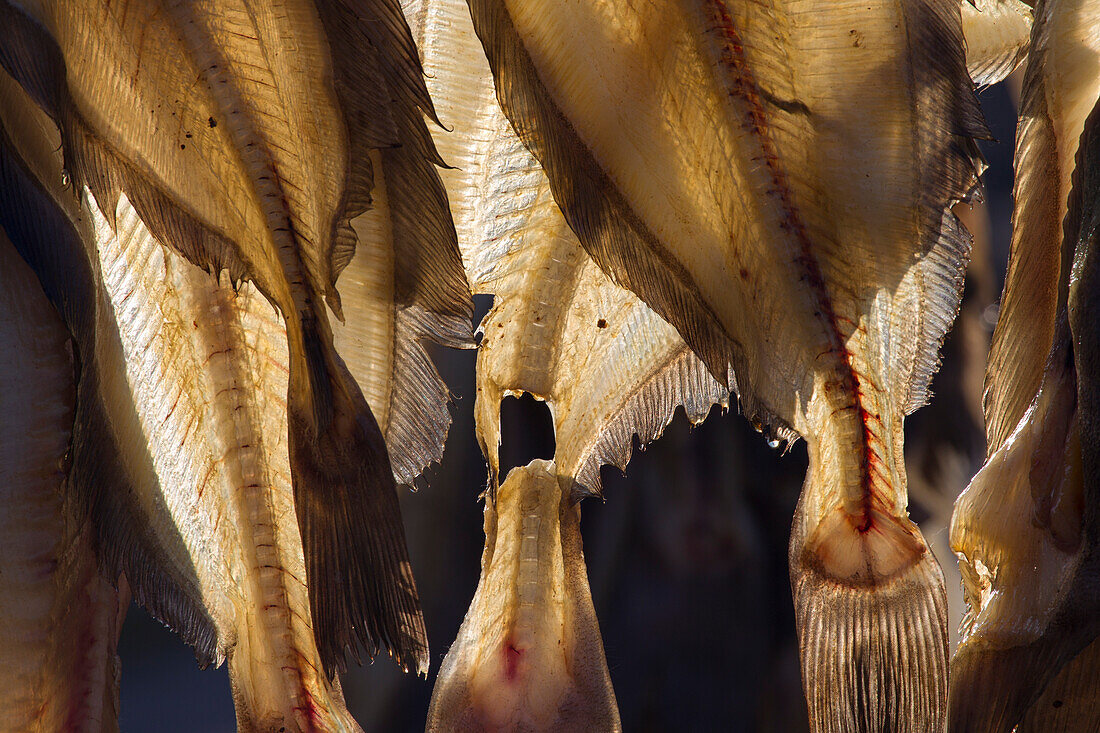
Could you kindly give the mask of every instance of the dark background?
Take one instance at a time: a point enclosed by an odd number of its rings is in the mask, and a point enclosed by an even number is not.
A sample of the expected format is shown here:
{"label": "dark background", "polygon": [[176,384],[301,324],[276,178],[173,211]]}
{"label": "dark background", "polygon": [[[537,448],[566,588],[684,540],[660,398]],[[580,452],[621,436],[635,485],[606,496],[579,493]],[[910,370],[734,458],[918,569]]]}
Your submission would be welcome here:
{"label": "dark background", "polygon": [[[703,425],[691,430],[681,412],[660,440],[633,458],[626,476],[604,468],[606,503],[585,501],[583,528],[590,583],[625,731],[795,731],[806,730],[786,558],[790,522],[807,463],[802,442],[784,456],[770,448],[735,411],[722,415],[716,408]],[[962,614],[957,571],[946,547],[946,525],[952,501],[980,462],[983,451],[980,410],[981,375],[1008,252],[1015,108],[1009,85],[999,85],[979,95],[997,141],[982,146],[991,167],[985,177],[985,204],[963,212],[977,237],[960,321],[944,349],[944,365],[933,386],[939,397],[907,422],[907,455],[912,511],[944,567],[956,621]],[[474,353],[439,349],[435,360],[454,395],[453,422],[443,463],[429,470],[426,488],[401,496],[410,552],[422,598],[433,656],[428,681],[402,674],[387,658],[350,672],[343,681],[348,707],[366,731],[422,731],[433,681],[476,587],[483,540],[480,495],[487,477],[472,425]],[[137,606],[131,608],[122,633],[121,731],[233,732],[235,722],[226,668],[199,671],[190,650]],[[554,455],[549,410],[532,399],[508,399],[502,404],[502,470]],[[478,318],[488,310],[489,298],[478,297]]]}

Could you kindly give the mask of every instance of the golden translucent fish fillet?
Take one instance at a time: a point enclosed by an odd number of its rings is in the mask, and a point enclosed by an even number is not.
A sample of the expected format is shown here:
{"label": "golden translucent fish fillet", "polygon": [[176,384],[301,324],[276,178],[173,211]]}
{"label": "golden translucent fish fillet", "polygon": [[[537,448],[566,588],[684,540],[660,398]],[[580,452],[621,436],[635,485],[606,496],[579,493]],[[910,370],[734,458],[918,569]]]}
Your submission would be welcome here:
{"label": "golden translucent fish fillet", "polygon": [[0,423],[0,530],[4,542],[0,559],[0,730],[33,732],[76,731],[91,733],[117,730],[119,664],[115,648],[129,596],[116,590],[99,572],[94,552],[92,530],[79,516],[66,488],[66,458],[73,427],[75,390],[72,352],[68,333],[35,276],[0,229],[0,411],[5,417]]}
{"label": "golden translucent fish fillet", "polygon": [[957,1],[748,3],[702,0],[632,5],[614,2],[570,4],[522,0],[470,0],[472,17],[493,71],[501,104],[522,141],[546,169],[554,197],[582,244],[603,270],[667,318],[718,378],[732,365],[743,410],[781,436],[802,435],[809,445],[810,468],[792,535],[790,560],[806,691],[813,730],[925,730],[942,726],[946,701],[946,613],[942,576],[919,531],[908,518],[901,446],[903,416],[925,402],[940,342],[956,311],[969,240],[948,208],[973,190],[981,163],[972,137],[986,134],[966,70]]}
{"label": "golden translucent fish fillet", "polygon": [[570,486],[552,462],[536,460],[527,466],[512,470],[485,509],[486,544],[482,558],[482,573],[472,604],[439,673],[427,722],[428,731],[621,731],[592,601],[581,546],[580,507],[570,498]]}
{"label": "golden translucent fish fillet", "polygon": [[[995,450],[958,501],[952,523],[951,545],[959,555],[969,607],[963,626],[963,638],[953,660],[950,717],[953,730],[1052,730],[1091,731],[1100,724],[1089,695],[1100,679],[1095,647],[1100,628],[1100,596],[1095,585],[1100,566],[1100,501],[1092,478],[1100,467],[1100,396],[1100,347],[1095,328],[1100,306],[1100,265],[1096,262],[1100,221],[1100,102],[1094,100],[1094,110],[1083,123],[1062,241],[1053,254],[1067,266],[1061,276],[1052,343],[1037,394],[1011,434]],[[994,386],[1015,376],[990,372],[987,376]]]}
{"label": "golden translucent fish fillet", "polygon": [[468,296],[423,114],[431,109],[409,33],[395,1],[285,0],[276,3],[235,0],[70,3],[50,0],[22,7],[4,3],[3,63],[59,125],[74,180],[90,187],[103,210],[112,212],[121,191],[157,238],[203,268],[253,282],[286,318],[289,343],[290,455],[296,510],[306,552],[312,612],[324,666],[330,673],[342,666],[347,649],[391,649],[403,666],[427,667],[426,645],[415,587],[409,578],[407,557],[386,444],[357,384],[335,350],[325,302],[342,314],[334,280],[352,257],[356,239],[349,221],[369,207],[374,171],[368,154],[381,148],[383,175],[399,184],[391,240],[363,244],[392,249],[404,263],[391,296],[394,306],[420,306],[431,329],[440,317],[453,325],[469,312]]}
{"label": "golden translucent fish fillet", "polygon": [[968,72],[974,84],[981,86],[994,84],[1004,79],[1021,64],[1027,55],[1032,19],[1031,8],[1019,0],[964,0],[961,4],[962,28],[966,45],[966,56]]}
{"label": "golden translucent fish fillet", "polygon": [[1074,157],[1084,121],[1100,93],[1100,5],[1092,0],[1043,0],[1037,4],[1016,136],[1013,229],[1008,269],[989,358],[985,394],[988,456],[993,454],[1013,432],[1040,387],[1045,361],[1051,347],[1062,271],[1069,265],[1061,262],[1062,225],[1067,211]]}

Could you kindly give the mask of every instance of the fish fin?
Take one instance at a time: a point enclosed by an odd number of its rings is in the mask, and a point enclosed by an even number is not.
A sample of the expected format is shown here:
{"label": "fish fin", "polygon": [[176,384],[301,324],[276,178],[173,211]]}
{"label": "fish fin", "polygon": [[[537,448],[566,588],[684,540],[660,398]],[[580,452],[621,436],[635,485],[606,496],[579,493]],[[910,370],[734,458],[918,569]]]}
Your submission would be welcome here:
{"label": "fish fin", "polygon": [[916,97],[943,100],[938,114],[920,118],[924,154],[920,184],[921,213],[920,270],[917,280],[920,304],[917,340],[913,361],[907,377],[905,408],[907,415],[927,403],[930,396],[929,385],[940,364],[940,351],[944,338],[954,322],[961,303],[966,268],[969,263],[972,238],[950,209],[955,203],[972,198],[985,163],[975,140],[992,138],[965,69],[964,45],[958,17],[959,2],[909,2],[911,21]]}
{"label": "fish fin", "polygon": [[[730,392],[714,379],[703,363],[681,343],[680,352],[666,362],[655,364],[655,370],[639,388],[629,393],[616,411],[590,440],[573,475],[576,483],[575,492],[580,496],[602,496],[602,486],[600,473],[602,465],[613,465],[624,472],[632,455],[635,435],[643,447],[659,438],[675,416],[677,408],[682,406],[685,414],[692,425],[701,424],[715,404],[726,410],[729,405]],[[729,376],[730,384],[736,385],[732,371]]]}
{"label": "fish fin", "polygon": [[872,528],[863,534],[839,508],[807,535],[803,506],[797,510],[790,551],[791,578],[803,676],[812,731],[816,733],[852,731],[941,731],[946,712],[948,656],[946,591],[941,570],[915,524],[875,512]]}
{"label": "fish fin", "polygon": [[1027,56],[1032,22],[1031,8],[1019,0],[973,0],[961,3],[963,30],[967,47],[967,68],[974,84],[983,87],[1000,82],[1015,70]]}
{"label": "fish fin", "polygon": [[390,408],[384,434],[393,464],[394,476],[399,484],[413,486],[416,478],[430,465],[442,459],[445,441],[451,421],[449,408],[450,393],[431,360],[425,340],[443,340],[446,345],[458,348],[466,347],[469,320],[455,319],[450,322],[416,306],[398,308],[395,317],[395,362]]}
{"label": "fish fin", "polygon": [[708,368],[714,378],[726,385],[730,365],[738,366],[737,347],[697,289],[689,273],[666,250],[663,243],[632,210],[546,90],[502,2],[495,0],[470,0],[473,24],[486,52],[496,84],[497,97],[518,136],[546,171],[554,197],[584,248],[606,274],[618,284],[640,295],[653,310],[673,325]]}
{"label": "fish fin", "polygon": [[[424,623],[407,553],[391,465],[383,436],[352,375],[319,331],[322,326],[310,319],[302,319],[304,350],[290,349],[291,388],[288,393],[290,452],[296,512],[302,537],[315,633],[324,668],[330,676],[345,669],[348,650],[357,656],[359,642],[372,658],[382,648],[388,649],[401,667],[426,674],[429,661]],[[308,372],[312,388],[300,385],[301,375]]]}

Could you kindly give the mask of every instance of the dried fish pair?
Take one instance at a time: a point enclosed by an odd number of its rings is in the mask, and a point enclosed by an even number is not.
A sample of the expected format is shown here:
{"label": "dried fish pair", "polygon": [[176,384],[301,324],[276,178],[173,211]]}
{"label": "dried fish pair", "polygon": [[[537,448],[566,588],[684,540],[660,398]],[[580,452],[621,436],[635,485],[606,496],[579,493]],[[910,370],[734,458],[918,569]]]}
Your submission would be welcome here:
{"label": "dried fish pair", "polygon": [[1100,726],[1096,697],[1100,689],[1095,550],[1097,540],[1095,484],[1095,390],[1100,378],[1095,365],[1096,240],[1100,179],[1100,3],[1056,0],[1037,4],[1016,140],[1013,236],[1007,277],[986,376],[987,462],[958,500],[952,522],[951,542],[960,559],[968,605],[961,643],[952,662],[951,730],[1091,731]]}
{"label": "dried fish pair", "polygon": [[[546,172],[552,197],[595,264],[673,325],[719,384],[734,384],[746,415],[776,438],[804,437],[809,445],[810,469],[792,533],[790,560],[806,691],[813,730],[930,730],[944,726],[947,696],[947,623],[942,576],[919,531],[908,518],[901,449],[903,416],[925,403],[941,340],[956,313],[970,241],[949,208],[973,193],[982,164],[974,139],[988,136],[966,67],[988,84],[1009,71],[1022,55],[1027,16],[1019,4],[984,3],[966,10],[975,56],[965,59],[959,2],[770,4],[721,2],[568,4],[519,0],[469,0],[472,18],[493,73],[498,99],[515,132]],[[487,320],[479,382],[493,412],[497,395],[524,388],[553,402],[554,358],[534,362],[551,368],[528,378],[534,390],[514,375],[532,338],[559,326],[552,315],[562,295],[583,281],[564,255],[538,260],[545,234],[534,228],[513,286],[526,293],[532,279],[545,278],[543,294],[519,305],[499,304]],[[487,248],[498,245],[510,213],[494,211],[510,176],[523,174],[506,163],[482,184],[484,204],[469,209],[486,218]],[[590,348],[590,335],[557,340],[567,359]],[[644,434],[645,410],[617,429]],[[512,197],[536,205],[539,188],[520,187]],[[479,413],[481,435],[494,439],[494,420]],[[707,390],[704,380],[684,391],[688,403]],[[554,409],[560,447],[567,411]],[[508,358],[492,362],[493,349],[508,350]]]}
{"label": "dried fish pair", "polygon": [[[360,643],[371,656],[387,647],[403,667],[426,671],[427,647],[394,492],[395,479],[408,484],[440,453],[448,424],[446,392],[421,345],[424,338],[461,346],[470,342],[469,296],[424,114],[433,114],[407,27],[396,3],[149,2],[0,4],[0,62],[4,69],[5,182],[0,225],[32,268],[72,337],[77,379],[69,474],[62,494],[109,584],[124,575],[137,600],[194,646],[201,663],[229,660],[240,729],[356,730],[333,676]],[[335,352],[325,302],[350,322],[337,330],[346,362]],[[351,287],[342,304],[333,283],[343,270]],[[60,152],[73,185],[63,184]]]}

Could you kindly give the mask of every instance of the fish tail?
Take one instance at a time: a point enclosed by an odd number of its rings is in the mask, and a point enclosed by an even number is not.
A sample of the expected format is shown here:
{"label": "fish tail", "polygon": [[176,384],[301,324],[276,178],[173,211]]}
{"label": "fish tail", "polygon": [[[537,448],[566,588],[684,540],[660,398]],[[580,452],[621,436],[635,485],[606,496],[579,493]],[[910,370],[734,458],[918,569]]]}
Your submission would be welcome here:
{"label": "fish tail", "polygon": [[295,506],[304,552],[314,632],[324,669],[329,676],[344,670],[348,650],[358,658],[359,643],[371,658],[385,647],[401,667],[426,674],[428,663],[426,634],[416,586],[411,571],[390,460],[381,431],[353,377],[335,351],[322,316],[308,315],[301,319],[287,319],[290,342],[289,447]]}
{"label": "fish tail", "polygon": [[795,516],[789,559],[803,678],[811,729],[816,733],[839,733],[846,731],[942,732],[946,716],[948,661],[946,589],[940,568],[914,523],[874,509],[863,522],[856,522],[839,506],[821,518],[810,515],[804,493]]}

